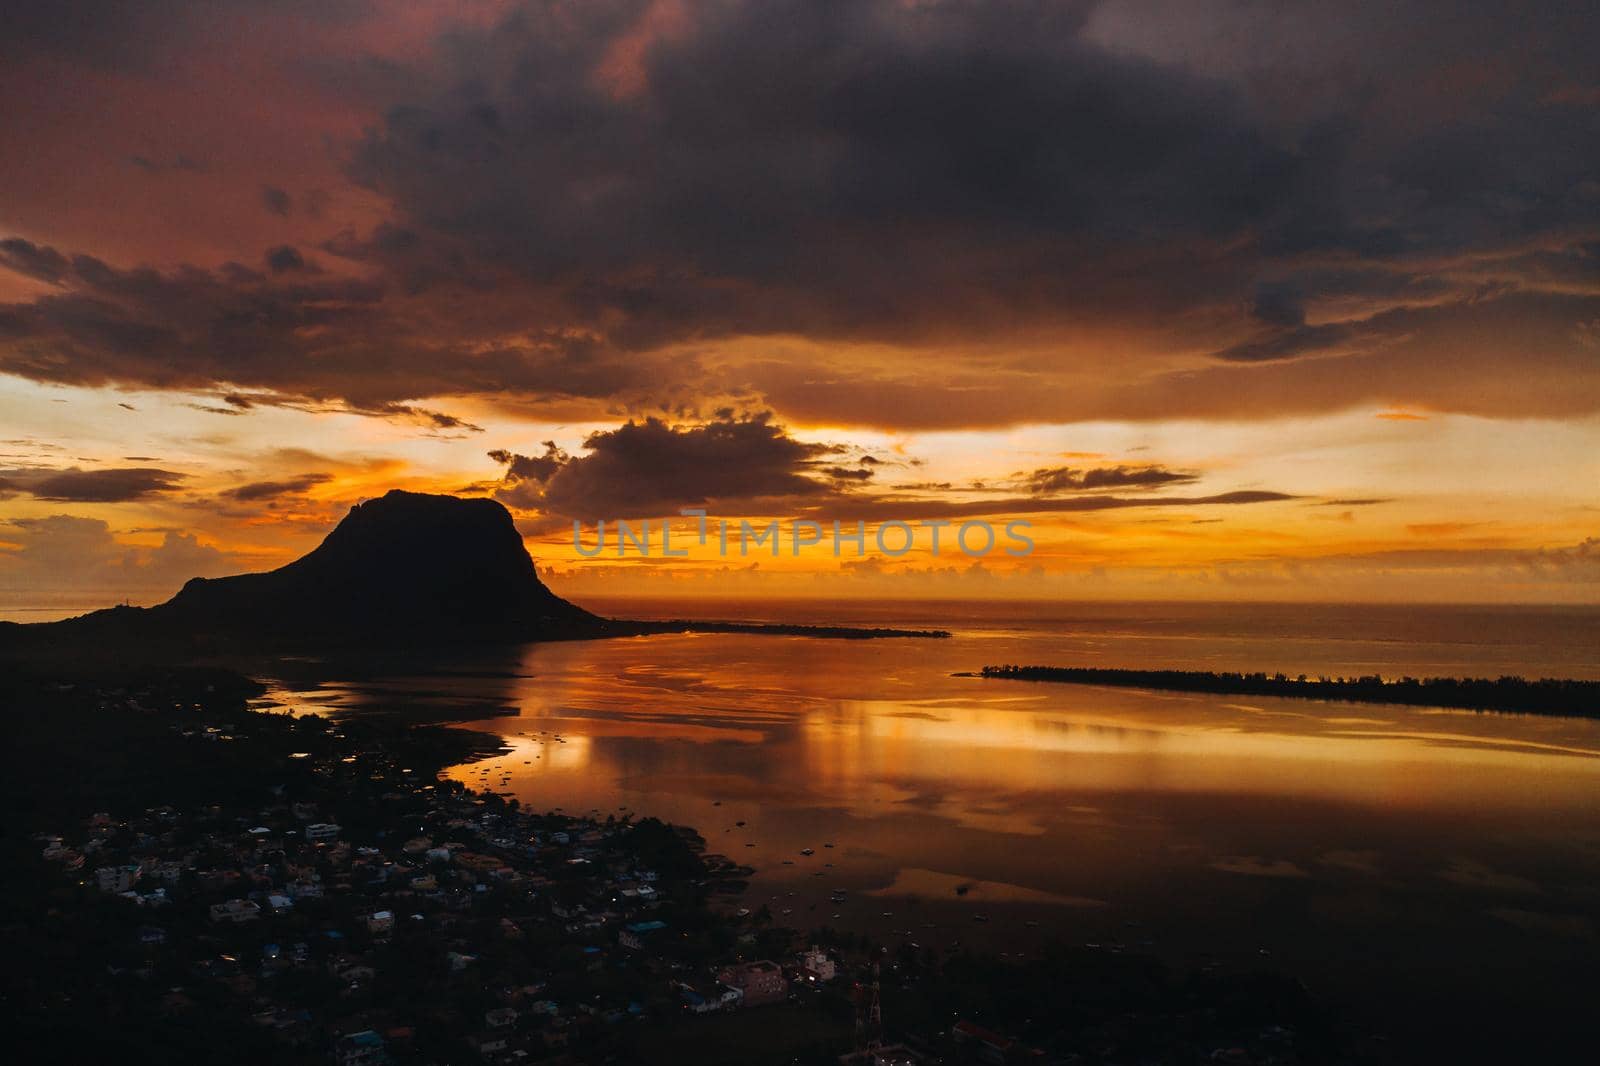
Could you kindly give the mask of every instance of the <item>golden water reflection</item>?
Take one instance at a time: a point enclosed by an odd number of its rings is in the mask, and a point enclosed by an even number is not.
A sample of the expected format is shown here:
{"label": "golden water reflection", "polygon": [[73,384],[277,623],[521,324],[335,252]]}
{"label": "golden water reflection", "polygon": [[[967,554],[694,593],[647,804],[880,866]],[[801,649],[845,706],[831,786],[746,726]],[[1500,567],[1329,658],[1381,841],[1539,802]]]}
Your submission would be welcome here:
{"label": "golden water reflection", "polygon": [[[1044,934],[1103,943],[1125,938],[1151,950],[1257,962],[1261,949],[1292,970],[1368,995],[1393,973],[1480,974],[1494,988],[1530,972],[1590,973],[1600,904],[1600,722],[993,681],[950,676],[995,661],[1354,672],[1377,664],[1385,674],[1445,672],[1594,675],[1567,615],[1540,630],[1523,615],[1500,627],[1444,615],[1438,626],[1403,617],[1362,637],[1343,616],[1301,623],[1279,613],[1254,634],[1235,616],[1148,617],[1125,609],[1106,632],[1042,624],[971,625],[947,641],[830,641],[769,636],[693,635],[543,645],[428,664],[282,680],[272,698],[296,711],[355,713],[370,709],[455,719],[505,738],[505,752],[448,774],[543,810],[660,817],[699,828],[710,848],[756,868],[742,904],[767,906],[788,925],[831,924],[929,945],[986,940],[1007,951],[1031,951]],[[911,617],[861,620],[911,625]]]}
{"label": "golden water reflection", "polygon": [[[453,715],[506,739],[505,753],[448,771],[457,780],[513,796],[535,809],[657,816],[700,828],[711,848],[757,868],[748,897],[814,920],[900,925],[896,896],[922,899],[922,909],[994,912],[983,935],[1034,935],[1010,915],[1045,907],[1055,924],[1138,921],[1170,938],[1205,937],[1208,950],[1277,936],[1277,949],[1335,957],[1354,934],[1414,937],[1419,914],[1436,933],[1427,950],[1441,959],[1490,921],[1508,937],[1600,928],[1600,902],[1590,887],[1600,875],[1600,722],[1003,682],[950,676],[988,662],[1052,658],[1049,648],[990,647],[1003,637],[959,634],[948,642],[852,642],[764,636],[694,635],[541,645],[421,671],[279,689],[278,698],[301,709],[356,711],[366,708]],[[1059,901],[1101,901],[1104,907],[1061,907]]]}

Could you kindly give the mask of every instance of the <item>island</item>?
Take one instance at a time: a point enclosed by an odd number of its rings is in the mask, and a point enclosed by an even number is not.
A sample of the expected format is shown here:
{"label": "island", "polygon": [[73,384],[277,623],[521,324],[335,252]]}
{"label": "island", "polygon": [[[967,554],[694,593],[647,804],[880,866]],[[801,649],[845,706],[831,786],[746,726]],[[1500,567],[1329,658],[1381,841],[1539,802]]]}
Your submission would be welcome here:
{"label": "island", "polygon": [[988,665],[976,672],[960,672],[952,676],[1233,695],[1280,697],[1364,703],[1372,703],[1589,718],[1600,717],[1600,681],[1506,677],[1491,679],[1463,678],[1384,678],[1380,675],[1329,678],[1298,675],[1171,670],[1147,670],[1029,665]]}

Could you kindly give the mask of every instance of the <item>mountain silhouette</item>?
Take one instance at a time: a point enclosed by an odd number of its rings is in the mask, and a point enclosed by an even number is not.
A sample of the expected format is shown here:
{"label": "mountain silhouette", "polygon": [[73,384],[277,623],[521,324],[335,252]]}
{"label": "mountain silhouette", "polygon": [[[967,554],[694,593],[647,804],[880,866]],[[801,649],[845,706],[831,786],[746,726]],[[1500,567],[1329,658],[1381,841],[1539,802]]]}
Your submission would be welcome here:
{"label": "mountain silhouette", "polygon": [[0,660],[173,661],[251,656],[261,653],[430,649],[443,646],[644,635],[677,632],[736,633],[855,639],[949,637],[948,631],[700,620],[639,621],[601,618],[555,595],[541,582],[508,510],[493,500],[395,491],[355,506],[314,551],[276,570],[213,579],[193,578],[170,600],[154,607],[115,607],[56,622],[22,624],[0,621]]}
{"label": "mountain silhouette", "polygon": [[83,638],[213,644],[220,648],[335,644],[348,645],[480,640],[515,641],[598,635],[607,627],[605,621],[555,595],[542,583],[507,510],[498,501],[396,491],[355,506],[314,551],[276,570],[219,578],[193,578],[170,601],[150,608],[118,607],[59,622],[10,628],[13,636],[40,641],[80,643]]}

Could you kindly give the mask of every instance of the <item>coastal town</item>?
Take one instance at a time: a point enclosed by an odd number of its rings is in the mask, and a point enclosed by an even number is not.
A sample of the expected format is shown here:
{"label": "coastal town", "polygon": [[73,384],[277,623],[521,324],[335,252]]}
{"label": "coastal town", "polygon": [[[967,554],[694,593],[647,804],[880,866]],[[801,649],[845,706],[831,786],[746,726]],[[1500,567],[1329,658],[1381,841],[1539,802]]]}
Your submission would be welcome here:
{"label": "coastal town", "polygon": [[[86,887],[125,901],[138,923],[126,951],[111,963],[113,977],[206,984],[204,991],[175,987],[161,995],[162,1009],[178,1015],[197,1009],[198,998],[224,994],[290,1049],[313,1049],[331,1041],[336,1062],[349,1066],[444,1051],[463,1044],[487,1061],[516,1061],[595,1041],[601,1029],[675,1007],[697,1014],[788,1001],[795,983],[824,984],[838,977],[836,961],[817,947],[776,961],[743,957],[774,940],[721,925],[697,905],[730,865],[700,856],[704,844],[691,832],[654,823],[526,814],[449,784],[414,782],[378,797],[391,830],[377,830],[366,844],[324,817],[323,805],[282,794],[255,810],[153,808],[128,817],[96,812],[76,839],[48,838],[41,855]],[[431,991],[425,1025],[373,995],[401,981]]]}
{"label": "coastal town", "polygon": [[[886,1063],[1095,1061],[1008,1035],[1000,1027],[1067,991],[990,960],[943,958],[828,930],[795,931],[741,904],[751,869],[708,851],[696,831],[629,814],[530,810],[493,791],[476,791],[440,774],[440,767],[489,749],[490,738],[451,728],[244,711],[235,695],[186,683],[124,687],[55,686],[54,697],[141,727],[149,756],[215,770],[189,774],[171,802],[91,810],[73,820],[40,823],[30,838],[48,904],[24,933],[38,938],[38,964],[24,991],[37,1026],[52,1031],[81,1013],[136,1019],[155,1045],[186,1039],[201,1059],[226,1046],[233,1061],[332,1063],[711,1062]],[[1231,1041],[1215,1035],[1233,1024],[1213,1003],[1191,997],[1174,1026],[1164,1005],[1155,1039],[1206,1061],[1309,1062],[1292,1027],[1253,1022]],[[1135,974],[1143,997],[1150,972],[1117,959],[1115,974],[1080,960],[1070,964],[1074,979],[1111,1003],[1075,1006],[1074,1039],[1112,1048],[1144,1042],[1115,991]],[[978,997],[1009,983],[1016,988],[998,1006]],[[890,1031],[883,1022],[885,999],[905,1018]],[[163,794],[163,773],[143,784],[145,798]]]}

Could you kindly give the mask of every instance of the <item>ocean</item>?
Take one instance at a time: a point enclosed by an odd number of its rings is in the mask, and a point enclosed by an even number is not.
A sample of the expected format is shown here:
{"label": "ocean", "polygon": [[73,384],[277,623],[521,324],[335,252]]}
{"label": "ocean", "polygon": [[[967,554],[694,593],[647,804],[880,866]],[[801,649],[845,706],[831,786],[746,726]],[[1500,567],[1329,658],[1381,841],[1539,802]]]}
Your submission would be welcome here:
{"label": "ocean", "polygon": [[[1409,1046],[1475,1045],[1572,1020],[1600,979],[1593,957],[1600,920],[1600,721],[1031,683],[951,676],[998,663],[1343,674],[1600,677],[1600,609],[1198,604],[713,603],[698,607],[654,601],[584,603],[601,614],[950,629],[950,640],[837,640],[759,635],[691,634],[544,644],[342,676],[336,664],[283,664],[268,700],[296,711],[445,715],[505,738],[506,753],[450,772],[539,809],[659,817],[697,827],[714,850],[757,868],[741,904],[801,929],[828,924],[923,946],[977,945],[1025,957],[1051,939],[1161,955],[1176,965],[1286,969],[1364,1030]],[[1439,1032],[1442,1016],[1472,1019],[1465,1035]]]}

